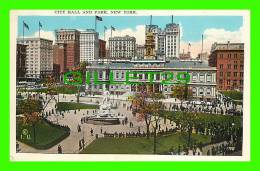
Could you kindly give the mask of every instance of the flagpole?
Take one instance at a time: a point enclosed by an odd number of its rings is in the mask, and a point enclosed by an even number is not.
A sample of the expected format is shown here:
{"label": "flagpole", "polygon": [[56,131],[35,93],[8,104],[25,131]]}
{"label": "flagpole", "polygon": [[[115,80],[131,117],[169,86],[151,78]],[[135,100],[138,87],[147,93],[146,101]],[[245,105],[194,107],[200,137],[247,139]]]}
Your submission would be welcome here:
{"label": "flagpole", "polygon": [[112,37],[112,25],[111,27],[111,39]]}
{"label": "flagpole", "polygon": [[40,23],[38,23],[39,25],[39,39],[40,37]]}
{"label": "flagpole", "polygon": [[106,40],[106,28],[104,26],[104,40]]}
{"label": "flagpole", "polygon": [[95,15],[95,33],[96,31],[97,23],[97,19]]}
{"label": "flagpole", "polygon": [[23,22],[23,45],[24,43],[24,20]]}

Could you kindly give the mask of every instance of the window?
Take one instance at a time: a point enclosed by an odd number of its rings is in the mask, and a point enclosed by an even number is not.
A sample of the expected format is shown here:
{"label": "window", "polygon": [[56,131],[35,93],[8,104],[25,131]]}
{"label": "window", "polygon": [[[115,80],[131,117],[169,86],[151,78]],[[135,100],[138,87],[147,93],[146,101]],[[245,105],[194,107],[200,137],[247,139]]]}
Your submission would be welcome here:
{"label": "window", "polygon": [[160,80],[160,74],[156,74],[156,80]]}
{"label": "window", "polygon": [[227,80],[227,85],[230,85],[230,80]]}
{"label": "window", "polygon": [[200,82],[203,82],[204,80],[205,75],[204,77],[204,75],[200,75]]}
{"label": "window", "polygon": [[220,76],[222,77],[223,76],[223,72],[220,72]]}
{"label": "window", "polygon": [[192,75],[192,80],[195,81],[197,80],[197,75],[195,74]]}
{"label": "window", "polygon": [[231,64],[229,64],[227,65],[228,69],[231,69]]}
{"label": "window", "polygon": [[207,82],[211,82],[211,80],[212,76],[211,75],[207,75]]}
{"label": "window", "polygon": [[232,72],[227,72],[227,77],[230,77],[231,73]]}
{"label": "window", "polygon": [[102,79],[102,71],[100,71],[99,74],[99,78]]}
{"label": "window", "polygon": [[237,77],[237,72],[234,72],[234,77]]}
{"label": "window", "polygon": [[234,69],[237,69],[237,65],[234,65]]}
{"label": "window", "polygon": [[207,95],[211,95],[211,89],[209,88],[208,87],[206,91]]}
{"label": "window", "polygon": [[197,95],[197,91],[195,87],[192,89],[192,93],[194,97],[195,96]]}
{"label": "window", "polygon": [[240,77],[243,77],[243,72],[240,72]]}
{"label": "window", "polygon": [[203,95],[204,93],[202,92],[204,92],[202,87],[201,89],[200,87],[199,91],[199,95]]}
{"label": "window", "polygon": [[221,69],[223,69],[223,64],[220,64],[219,67]]}

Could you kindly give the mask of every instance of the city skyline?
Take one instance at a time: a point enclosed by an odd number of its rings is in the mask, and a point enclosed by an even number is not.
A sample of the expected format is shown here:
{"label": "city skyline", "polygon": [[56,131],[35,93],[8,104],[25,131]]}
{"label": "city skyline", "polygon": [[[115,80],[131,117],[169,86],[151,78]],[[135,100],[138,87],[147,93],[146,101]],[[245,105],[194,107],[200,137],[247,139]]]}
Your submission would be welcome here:
{"label": "city skyline", "polygon": [[[209,52],[211,46],[214,42],[225,43],[228,41],[233,42],[244,42],[243,37],[244,33],[243,18],[242,16],[173,16],[173,22],[180,25],[181,35],[181,45],[180,52],[187,52],[189,42],[192,46],[188,49],[191,51],[192,57],[196,57],[201,50],[201,35],[204,34],[204,51]],[[24,32],[25,37],[36,37],[40,34],[38,32],[39,28],[39,20],[43,26],[41,29],[41,37],[55,40],[54,29],[71,28],[81,30],[94,28],[95,18],[94,16],[26,16],[18,16],[18,29],[17,33],[20,38],[22,35],[22,21],[26,22],[29,26],[29,29]],[[117,29],[113,32],[113,36],[122,36],[127,35],[136,37],[137,44],[144,44],[145,34],[145,25],[149,24],[150,20],[149,16],[101,16],[103,20],[98,22],[97,27],[97,32],[99,32],[99,38],[104,40],[104,26],[107,27],[105,40],[107,41],[110,36],[110,27],[111,25]],[[171,23],[171,16],[153,16],[152,24],[157,25],[163,29],[167,23]]]}

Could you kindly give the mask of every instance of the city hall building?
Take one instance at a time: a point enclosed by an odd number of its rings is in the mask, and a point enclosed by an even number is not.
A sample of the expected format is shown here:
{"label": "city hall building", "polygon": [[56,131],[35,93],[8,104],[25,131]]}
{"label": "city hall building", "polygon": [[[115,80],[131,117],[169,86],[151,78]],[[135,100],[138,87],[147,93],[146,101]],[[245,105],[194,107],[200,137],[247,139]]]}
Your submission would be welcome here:
{"label": "city hall building", "polygon": [[[103,91],[108,90],[111,94],[118,95],[129,94],[140,91],[142,87],[143,87],[141,83],[145,84],[148,92],[159,92],[163,94],[168,98],[172,96],[173,87],[178,80],[177,76],[179,72],[180,73],[185,73],[189,74],[189,80],[187,83],[188,87],[192,92],[194,99],[208,100],[209,101],[215,98],[216,94],[216,67],[209,67],[207,61],[190,60],[190,61],[175,60],[169,61],[151,60],[147,60],[137,61],[129,60],[127,61],[117,61],[102,63],[96,63],[86,67],[87,73],[87,77],[89,77],[89,81],[86,85],[86,93],[91,94],[102,94]],[[162,80],[165,80],[165,73],[173,73],[173,76],[171,80],[173,84],[162,84]],[[133,81],[130,84],[127,80]],[[151,75],[153,75],[152,82],[151,81]],[[127,75],[129,76],[127,79]],[[135,78],[134,80],[131,78]]]}

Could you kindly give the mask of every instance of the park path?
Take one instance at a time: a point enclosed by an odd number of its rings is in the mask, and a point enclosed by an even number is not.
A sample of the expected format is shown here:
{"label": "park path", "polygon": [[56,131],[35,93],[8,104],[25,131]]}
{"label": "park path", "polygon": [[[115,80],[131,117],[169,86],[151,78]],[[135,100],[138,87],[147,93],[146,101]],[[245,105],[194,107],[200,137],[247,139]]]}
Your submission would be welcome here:
{"label": "park path", "polygon": [[[79,141],[84,138],[87,147],[91,142],[95,140],[96,134],[98,134],[98,137],[102,137],[104,132],[110,133],[121,132],[138,132],[139,128],[141,132],[146,131],[146,127],[144,123],[137,120],[137,118],[133,116],[131,111],[126,109],[130,104],[126,101],[122,101],[121,99],[117,99],[113,102],[118,103],[118,108],[110,110],[116,114],[123,115],[127,117],[129,122],[131,121],[134,126],[130,128],[129,124],[125,125],[119,124],[121,125],[95,125],[87,123],[81,124],[81,118],[87,115],[87,110],[90,114],[94,113],[92,109],[81,110],[74,114],[74,110],[69,111],[64,113],[64,117],[55,114],[47,117],[47,119],[54,123],[62,125],[67,125],[71,131],[69,136],[58,144],[46,150],[42,150],[36,149],[23,143],[19,142],[21,150],[20,152],[25,153],[45,153],[49,154],[54,153],[55,155],[58,151],[58,145],[60,144],[62,148],[62,152],[71,154],[75,153],[79,153]],[[76,99],[75,95],[67,95],[63,98],[60,94],[59,100],[60,102],[64,101],[69,102],[72,100],[75,101]],[[90,102],[94,102],[102,98],[96,98],[93,101],[93,97],[80,97],[80,102],[86,103]],[[51,111],[55,106],[55,100],[51,100],[44,111]],[[161,120],[161,129],[166,129],[166,125],[169,130],[173,126],[168,119],[166,124],[167,125],[163,124],[163,120]],[[81,132],[78,132],[78,125],[82,126],[81,127]],[[93,137],[90,132],[91,129],[93,129],[94,133]],[[100,132],[102,128],[103,133]]]}

